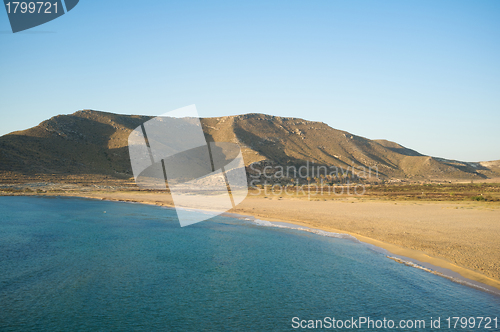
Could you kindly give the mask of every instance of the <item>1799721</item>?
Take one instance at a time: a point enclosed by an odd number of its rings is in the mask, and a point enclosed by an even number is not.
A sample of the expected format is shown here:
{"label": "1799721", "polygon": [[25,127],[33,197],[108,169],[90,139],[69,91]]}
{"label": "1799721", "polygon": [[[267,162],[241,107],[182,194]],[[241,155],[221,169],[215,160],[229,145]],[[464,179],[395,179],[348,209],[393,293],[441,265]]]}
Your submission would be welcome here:
{"label": "1799721", "polygon": [[53,3],[49,2],[8,2],[4,5],[6,5],[7,12],[8,14],[13,13],[18,13],[18,9],[20,13],[36,13],[40,14],[41,13],[47,14],[58,13],[58,3],[56,2]]}
{"label": "1799721", "polygon": [[5,9],[8,16],[13,33],[19,32],[25,30],[35,27],[53,20],[63,15],[73,9],[78,4],[79,0],[60,0],[38,1],[16,1],[4,0]]}
{"label": "1799721", "polygon": [[445,319],[447,328],[460,329],[476,329],[474,328],[481,329],[497,329],[499,326],[498,321],[498,317],[449,317]]}

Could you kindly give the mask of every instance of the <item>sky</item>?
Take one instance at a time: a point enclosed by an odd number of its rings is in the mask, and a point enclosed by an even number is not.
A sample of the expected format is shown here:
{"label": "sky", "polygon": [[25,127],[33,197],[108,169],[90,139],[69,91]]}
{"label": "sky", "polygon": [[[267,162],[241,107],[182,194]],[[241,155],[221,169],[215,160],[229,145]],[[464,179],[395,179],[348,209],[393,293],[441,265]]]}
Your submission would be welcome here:
{"label": "sky", "polygon": [[302,118],[326,123],[334,128],[372,139],[388,139],[427,155],[466,161],[500,160],[500,1],[444,1],[315,1],[172,1],[158,0],[137,2],[118,0],[94,1],[80,0],[79,4],[68,13],[46,24],[15,34],[11,31],[6,11],[0,10],[0,135],[32,127],[53,116],[88,109],[124,114],[157,115],[195,103],[201,117],[256,113]]}

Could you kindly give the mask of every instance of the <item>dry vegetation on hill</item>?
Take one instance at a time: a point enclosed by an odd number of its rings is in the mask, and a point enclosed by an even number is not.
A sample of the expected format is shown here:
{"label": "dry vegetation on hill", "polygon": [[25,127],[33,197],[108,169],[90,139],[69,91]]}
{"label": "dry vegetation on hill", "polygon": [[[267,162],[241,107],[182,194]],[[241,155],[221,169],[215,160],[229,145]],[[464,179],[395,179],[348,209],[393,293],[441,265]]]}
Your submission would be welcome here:
{"label": "dry vegetation on hill", "polygon": [[[413,181],[444,180],[481,180],[500,176],[500,162],[467,163],[426,156],[393,142],[382,140],[371,140],[329,127],[326,123],[308,121],[296,118],[286,118],[260,114],[247,114],[237,116],[205,118],[201,121],[207,140],[235,142],[241,145],[246,166],[259,161],[266,165],[291,165],[299,167],[308,163],[346,168],[351,167],[358,171],[370,168],[377,170],[381,180],[402,179]],[[123,115],[87,110],[83,110],[72,114],[55,116],[30,129],[14,132],[0,137],[0,173],[2,181],[28,179],[59,179],[78,177],[82,182],[86,179],[91,183],[102,179],[130,181],[132,175],[127,146],[128,135],[133,129],[151,118],[146,116]]]}

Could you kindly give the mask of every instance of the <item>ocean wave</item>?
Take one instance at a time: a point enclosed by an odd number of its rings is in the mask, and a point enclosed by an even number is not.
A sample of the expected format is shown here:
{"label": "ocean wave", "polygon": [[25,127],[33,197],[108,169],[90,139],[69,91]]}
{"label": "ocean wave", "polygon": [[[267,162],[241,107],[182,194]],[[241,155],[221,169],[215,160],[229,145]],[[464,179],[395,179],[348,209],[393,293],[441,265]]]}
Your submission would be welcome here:
{"label": "ocean wave", "polygon": [[386,257],[395,261],[401,264],[414,268],[422,270],[426,272],[434,274],[447,279],[453,282],[469,287],[483,291],[495,295],[500,296],[500,292],[496,289],[492,287],[479,282],[475,282],[471,280],[464,277],[455,277],[442,272],[437,271],[433,269],[425,267],[414,262],[397,257],[387,255]]}
{"label": "ocean wave", "polygon": [[273,223],[269,221],[260,219],[248,218],[244,219],[254,223],[260,226],[280,228],[298,230],[308,232],[316,234],[323,236],[334,238],[340,238],[353,240],[359,242],[356,238],[348,234],[342,233],[337,233],[320,230],[306,227],[298,226],[292,224],[282,223]]}

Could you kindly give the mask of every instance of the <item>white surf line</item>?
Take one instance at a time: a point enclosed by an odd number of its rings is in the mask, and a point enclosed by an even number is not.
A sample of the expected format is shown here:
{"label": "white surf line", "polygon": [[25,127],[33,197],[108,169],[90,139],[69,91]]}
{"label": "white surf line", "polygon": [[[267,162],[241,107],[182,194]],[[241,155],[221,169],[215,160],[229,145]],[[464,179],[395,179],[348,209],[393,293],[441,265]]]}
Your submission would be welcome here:
{"label": "white surf line", "polygon": [[423,262],[407,257],[393,254],[382,248],[379,248],[387,251],[386,257],[400,263],[410,267],[419,269],[424,271],[430,273],[443,277],[453,282],[463,285],[486,292],[500,297],[500,290],[492,286],[464,277],[458,273],[446,268],[440,267],[429,263]]}
{"label": "white surf line", "polygon": [[500,290],[494,287],[462,276],[458,273],[446,268],[441,267],[404,256],[394,254],[383,248],[358,240],[356,237],[349,234],[328,232],[318,229],[311,228],[306,226],[301,226],[285,222],[272,222],[254,218],[251,216],[245,216],[245,219],[253,222],[259,225],[270,227],[294,229],[314,233],[320,235],[336,238],[340,238],[352,240],[363,245],[376,252],[384,255],[388,258],[394,260],[399,263],[428,272],[447,279],[453,282],[482,291],[498,296],[500,296]]}

